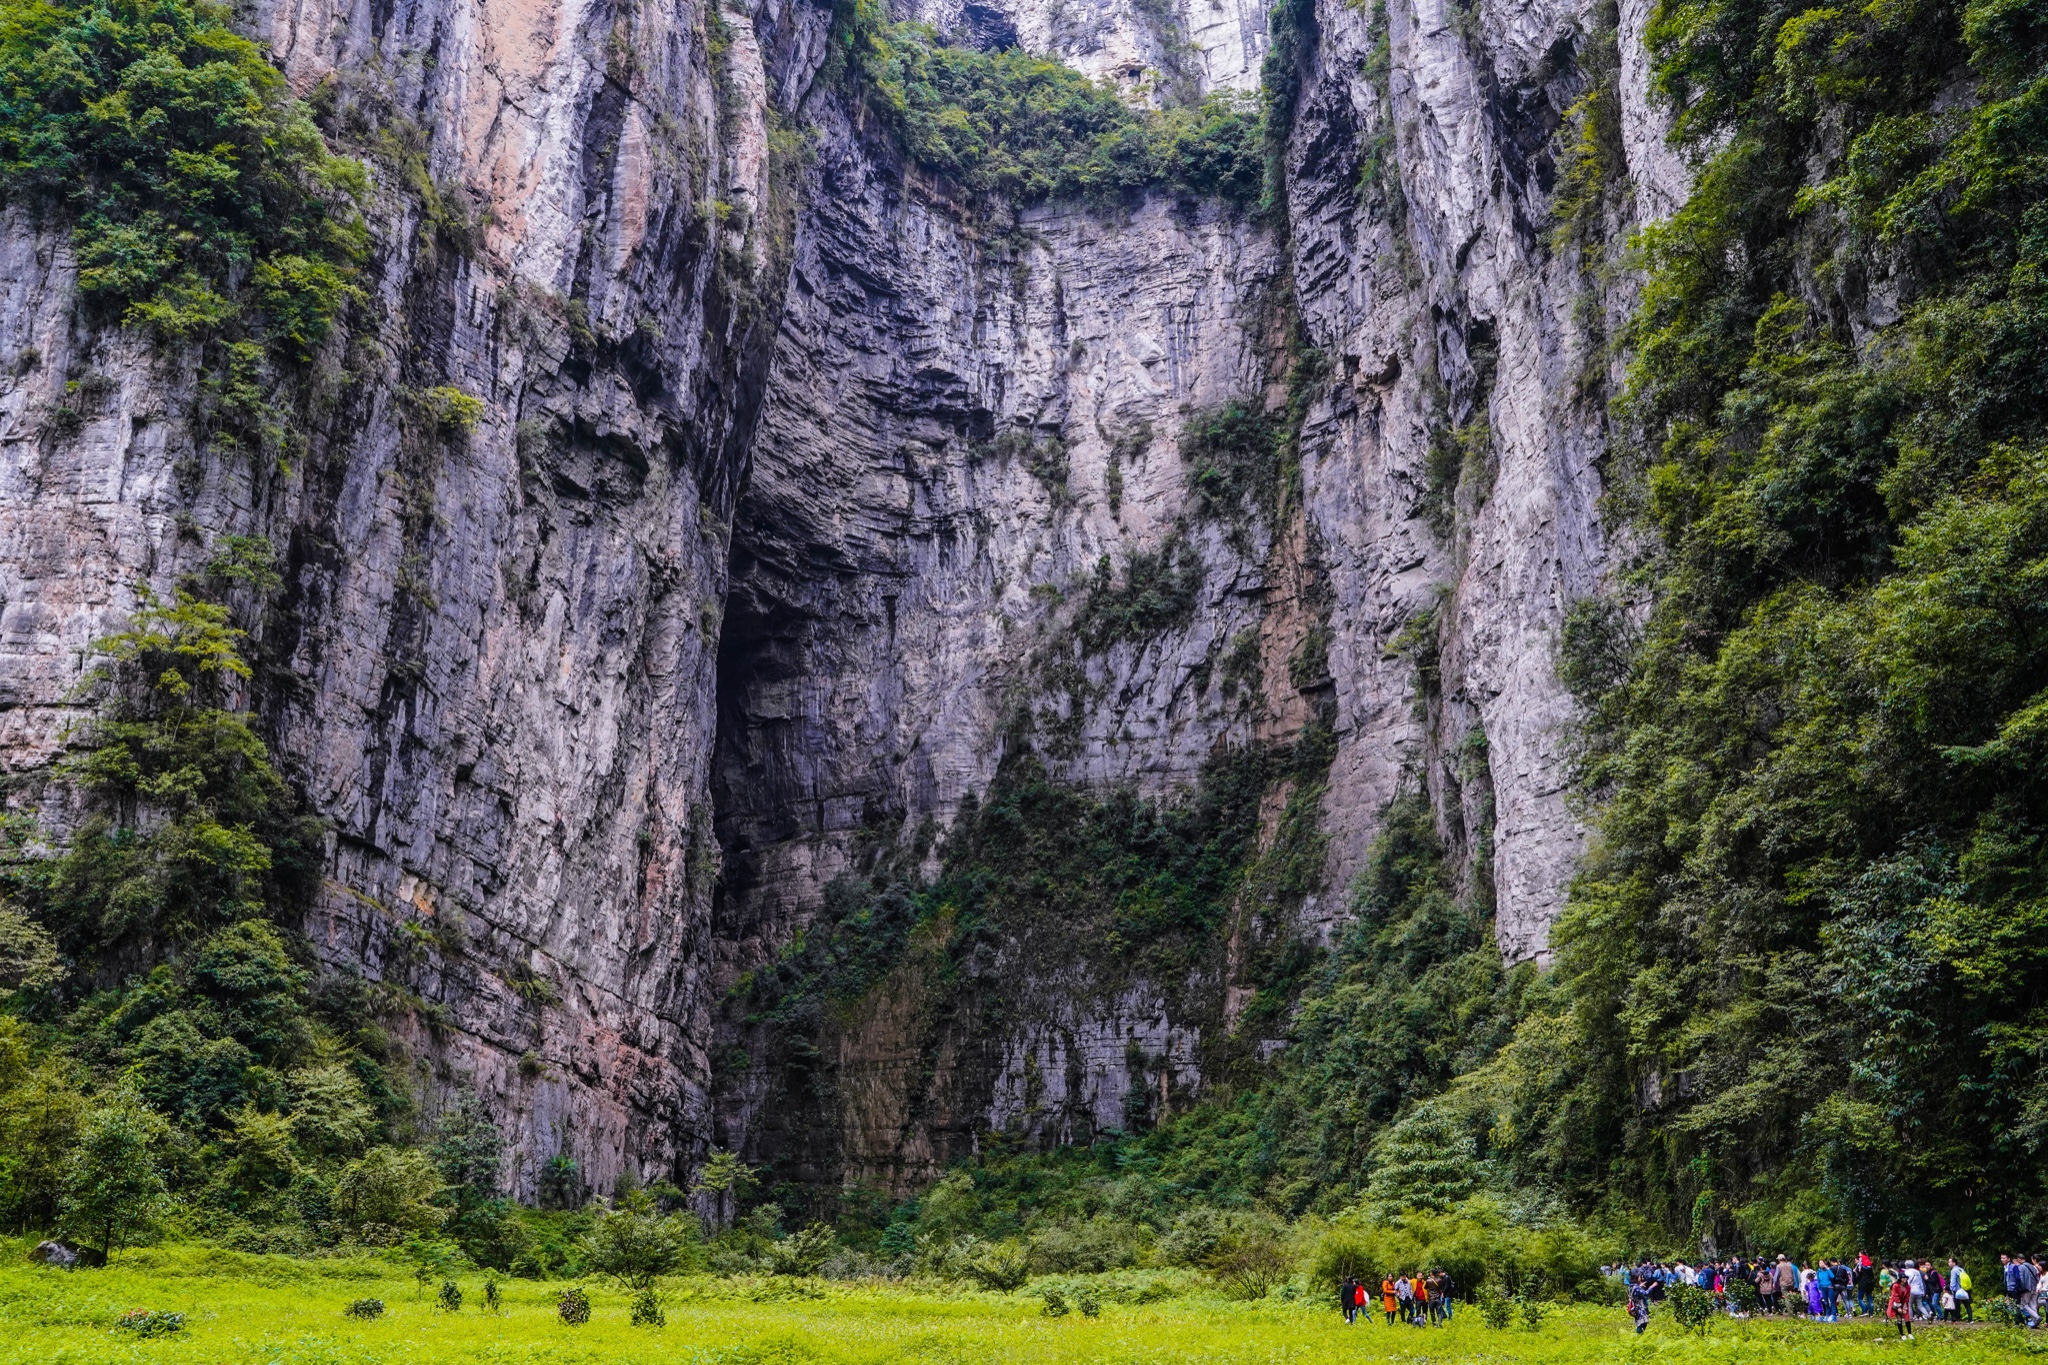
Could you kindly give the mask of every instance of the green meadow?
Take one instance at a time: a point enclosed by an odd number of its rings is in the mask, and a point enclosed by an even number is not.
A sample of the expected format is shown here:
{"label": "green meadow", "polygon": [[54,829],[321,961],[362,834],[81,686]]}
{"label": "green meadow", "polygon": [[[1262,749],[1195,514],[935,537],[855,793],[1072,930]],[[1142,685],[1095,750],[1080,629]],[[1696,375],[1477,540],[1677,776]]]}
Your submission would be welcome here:
{"label": "green meadow", "polygon": [[[681,1277],[664,1282],[665,1325],[632,1326],[627,1292],[593,1281],[578,1282],[592,1304],[587,1324],[565,1325],[556,1310],[565,1281],[504,1280],[499,1312],[482,1310],[483,1278],[463,1277],[461,1309],[442,1308],[438,1285],[427,1286],[372,1257],[305,1260],[190,1247],[134,1250],[104,1270],[64,1272],[28,1265],[20,1243],[9,1243],[0,1277],[0,1360],[56,1365],[158,1361],[237,1365],[415,1365],[422,1362],[813,1362],[842,1365],[901,1362],[1240,1362],[1245,1365],[1337,1360],[1402,1362],[1726,1362],[1795,1360],[1820,1365],[1898,1359],[1904,1351],[1962,1365],[2048,1354],[2042,1335],[1991,1327],[1925,1328],[1908,1344],[1880,1325],[1719,1321],[1700,1333],[1686,1333],[1661,1314],[1640,1339],[1619,1307],[1558,1306],[1537,1327],[1490,1328],[1468,1306],[1448,1328],[1421,1329],[1372,1321],[1346,1328],[1334,1307],[1302,1298],[1239,1302],[1217,1296],[1191,1279],[1102,1276],[1100,1316],[1046,1315],[1042,1281],[1012,1294],[951,1290],[934,1283],[839,1282],[762,1278]],[[122,1315],[137,1308],[184,1314],[182,1330],[150,1338],[117,1325]],[[347,1317],[346,1306],[365,1297],[384,1300],[385,1314],[368,1323]],[[1155,1302],[1117,1302],[1134,1295],[1176,1294]],[[1063,1280],[1070,1296],[1086,1284]]]}

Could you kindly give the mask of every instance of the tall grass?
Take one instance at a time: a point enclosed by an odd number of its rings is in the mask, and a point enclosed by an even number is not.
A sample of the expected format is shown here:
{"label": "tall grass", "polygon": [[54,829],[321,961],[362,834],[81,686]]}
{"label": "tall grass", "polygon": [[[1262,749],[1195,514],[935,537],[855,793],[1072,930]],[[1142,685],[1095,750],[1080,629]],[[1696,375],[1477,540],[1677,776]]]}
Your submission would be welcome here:
{"label": "tall grass", "polygon": [[[1490,1331],[1469,1309],[1449,1328],[1421,1329],[1364,1321],[1348,1329],[1323,1294],[1235,1303],[1176,1281],[1177,1298],[1146,1304],[1104,1295],[1101,1316],[1048,1318],[1031,1287],[1010,1295],[950,1290],[934,1285],[686,1277],[665,1282],[666,1327],[632,1327],[628,1291],[585,1281],[594,1311],[587,1326],[567,1327],[556,1315],[560,1282],[515,1281],[503,1286],[503,1312],[481,1313],[481,1280],[464,1281],[464,1309],[452,1314],[395,1268],[369,1258],[297,1259],[190,1248],[135,1250],[102,1271],[64,1272],[29,1266],[22,1242],[0,1244],[0,1360],[72,1365],[162,1360],[227,1365],[434,1365],[438,1362],[758,1362],[880,1365],[884,1362],[1114,1362],[1125,1365],[1178,1362],[1413,1361],[1418,1358],[1597,1363],[1645,1353],[1669,1363],[1796,1358],[1805,1365],[1846,1365],[1895,1357],[1900,1349],[1881,1326],[1717,1322],[1701,1335],[1684,1334],[1661,1314],[1640,1342],[1620,1309],[1560,1308],[1537,1330]],[[1940,1350],[1946,1365],[1972,1365],[2043,1353],[2038,1340],[2015,1331],[1922,1329],[1919,1348]],[[136,1307],[186,1315],[182,1333],[143,1339],[114,1326],[120,1314]],[[344,1317],[344,1306],[368,1296],[385,1301],[385,1315],[367,1323]]]}

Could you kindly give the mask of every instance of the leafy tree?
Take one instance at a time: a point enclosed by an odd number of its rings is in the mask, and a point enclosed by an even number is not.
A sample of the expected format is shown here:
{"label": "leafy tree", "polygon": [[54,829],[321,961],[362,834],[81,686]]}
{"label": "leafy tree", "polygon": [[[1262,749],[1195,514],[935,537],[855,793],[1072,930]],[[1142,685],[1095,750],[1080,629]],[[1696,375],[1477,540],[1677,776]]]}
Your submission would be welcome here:
{"label": "leafy tree", "polygon": [[612,1278],[628,1288],[646,1291],[656,1278],[686,1265],[696,1239],[694,1223],[679,1214],[661,1215],[648,1191],[636,1190],[624,1195],[614,1207],[605,1211],[583,1241],[587,1267]]}
{"label": "leafy tree", "polygon": [[46,1228],[55,1222],[78,1128],[87,1106],[69,1066],[60,1058],[34,1056],[28,1031],[19,1019],[0,1015],[0,1218],[9,1227],[24,1230]]}
{"label": "leafy tree", "polygon": [[692,1192],[714,1194],[718,1199],[713,1221],[718,1225],[729,1224],[736,1215],[738,1203],[758,1184],[756,1169],[742,1162],[735,1153],[716,1149],[709,1154],[692,1187]]}
{"label": "leafy tree", "polygon": [[1474,1192],[1478,1183],[1476,1144],[1463,1122],[1427,1100],[1411,1108],[1384,1131],[1374,1144],[1372,1173],[1366,1191],[1366,1204],[1377,1216],[1390,1217],[1412,1210],[1445,1211]]}
{"label": "leafy tree", "polygon": [[409,1234],[423,1234],[440,1228],[449,1212],[433,1202],[441,1190],[441,1177],[428,1153],[414,1149],[378,1145],[344,1167],[334,1184],[333,1205],[337,1216],[365,1241],[396,1243]]}
{"label": "leafy tree", "polygon": [[144,935],[175,941],[238,920],[261,919],[278,871],[274,850],[311,836],[287,817],[282,785],[240,702],[252,671],[239,650],[244,633],[232,625],[227,610],[180,589],[168,603],[145,589],[129,628],[97,642],[102,663],[87,675],[84,691],[96,701],[96,715],[72,735],[80,753],[60,766],[59,774],[80,784],[97,807],[50,866],[18,869],[50,921],[66,927],[67,950],[103,952]]}
{"label": "leafy tree", "polygon": [[587,1194],[578,1163],[566,1154],[558,1153],[543,1164],[538,1183],[538,1198],[542,1209],[571,1210],[582,1208]]}
{"label": "leafy tree", "polygon": [[1233,1298],[1263,1299],[1292,1273],[1295,1263],[1286,1246],[1281,1229],[1265,1218],[1246,1217],[1233,1220],[1210,1253],[1206,1266]]}
{"label": "leafy tree", "polygon": [[98,1096],[82,1120],[63,1186],[62,1227],[110,1256],[120,1247],[153,1228],[166,1208],[166,1182],[155,1152],[164,1135],[164,1122],[131,1091],[121,1090]]}
{"label": "leafy tree", "polygon": [[64,977],[64,970],[54,935],[17,908],[0,903],[0,992],[35,991],[54,985]]}
{"label": "leafy tree", "polygon": [[360,1152],[378,1134],[379,1119],[360,1080],[351,1070],[335,1063],[298,1070],[288,1078],[296,1141],[307,1150],[323,1155],[346,1156]]}

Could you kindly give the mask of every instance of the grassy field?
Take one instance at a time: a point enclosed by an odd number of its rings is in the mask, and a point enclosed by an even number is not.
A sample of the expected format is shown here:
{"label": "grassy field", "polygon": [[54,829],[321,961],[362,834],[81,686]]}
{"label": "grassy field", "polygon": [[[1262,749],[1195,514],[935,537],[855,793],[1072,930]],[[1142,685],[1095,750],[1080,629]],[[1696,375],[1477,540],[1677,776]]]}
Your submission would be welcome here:
{"label": "grassy field", "polygon": [[[555,1314],[560,1284],[510,1281],[500,1315],[477,1311],[481,1279],[465,1278],[463,1311],[450,1314],[385,1264],[371,1260],[306,1262],[193,1249],[133,1252],[104,1271],[65,1273],[24,1265],[19,1244],[8,1244],[0,1282],[0,1360],[48,1364],[167,1361],[231,1365],[392,1365],[433,1362],[641,1362],[857,1365],[897,1361],[998,1365],[1002,1362],[1238,1362],[1248,1365],[1355,1360],[1424,1365],[1434,1362],[1741,1362],[1788,1360],[1833,1365],[1928,1352],[1956,1365],[2048,1354],[2040,1335],[1992,1329],[1923,1329],[1916,1343],[1902,1344],[1872,1325],[1817,1326],[1723,1322],[1694,1337],[1660,1319],[1638,1340],[1620,1309],[1560,1308],[1539,1329],[1490,1330],[1469,1310],[1448,1330],[1344,1324],[1333,1308],[1271,1300],[1253,1305],[1195,1296],[1144,1305],[1106,1304],[1099,1319],[1044,1317],[1039,1298],[910,1288],[689,1279],[667,1285],[667,1326],[640,1329],[628,1324],[626,1293],[593,1284],[591,1322],[567,1327]],[[175,1335],[144,1339],[113,1325],[121,1313],[137,1307],[185,1313],[188,1325]],[[361,1324],[342,1315],[347,1302],[381,1297],[389,1307],[383,1319]]]}

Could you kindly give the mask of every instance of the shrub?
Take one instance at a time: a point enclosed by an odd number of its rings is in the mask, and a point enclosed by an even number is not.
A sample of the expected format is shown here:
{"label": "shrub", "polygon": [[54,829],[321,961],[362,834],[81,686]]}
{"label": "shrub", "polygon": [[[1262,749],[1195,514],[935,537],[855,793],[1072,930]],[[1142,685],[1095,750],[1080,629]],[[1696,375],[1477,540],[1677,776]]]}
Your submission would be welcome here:
{"label": "shrub", "polygon": [[1014,1243],[1005,1242],[988,1247],[961,1267],[963,1275],[984,1289],[1007,1292],[1021,1288],[1030,1275],[1026,1253]]}
{"label": "shrub", "polygon": [[1487,1326],[1494,1330],[1505,1330],[1514,1318],[1516,1302],[1497,1281],[1483,1287],[1477,1296],[1480,1313]]}
{"label": "shrub", "polygon": [[1064,1295],[1057,1289],[1048,1287],[1042,1291],[1043,1305],[1042,1312],[1044,1316],[1056,1318],[1066,1316],[1070,1310]]}
{"label": "shrub", "polygon": [[642,1290],[632,1298],[630,1309],[630,1321],[633,1326],[660,1328],[666,1325],[665,1310],[656,1292],[651,1286]]}
{"label": "shrub", "polygon": [[459,1312],[463,1302],[463,1295],[459,1286],[451,1279],[442,1283],[438,1292],[437,1299],[439,1307],[445,1312]]}
{"label": "shrub", "polygon": [[377,1319],[386,1312],[385,1303],[380,1299],[365,1298],[352,1301],[343,1311],[345,1316],[354,1319],[367,1321]]}
{"label": "shrub", "polygon": [[136,1308],[124,1312],[117,1321],[116,1327],[144,1338],[172,1335],[184,1331],[185,1319],[183,1313]]}
{"label": "shrub", "polygon": [[1101,1300],[1091,1286],[1082,1289],[1077,1297],[1076,1305],[1082,1316],[1092,1319],[1098,1317],[1101,1311]]}
{"label": "shrub", "polygon": [[615,1207],[604,1213],[582,1242],[588,1269],[610,1277],[629,1288],[643,1291],[650,1288],[655,1278],[683,1265],[696,1243],[695,1221],[678,1214],[660,1215],[649,1192],[642,1190],[625,1195]]}
{"label": "shrub", "polygon": [[501,1314],[503,1306],[503,1297],[498,1276],[494,1273],[486,1275],[482,1293],[484,1310],[493,1314]]}
{"label": "shrub", "polygon": [[482,400],[450,385],[439,385],[428,389],[419,398],[420,409],[439,435],[448,438],[459,438],[470,434],[481,421],[486,409]]}
{"label": "shrub", "polygon": [[570,1325],[580,1325],[589,1322],[591,1311],[590,1303],[587,1293],[579,1287],[571,1286],[564,1289],[559,1297],[557,1305],[558,1316],[563,1323]]}
{"label": "shrub", "polygon": [[1523,1324],[1531,1331],[1540,1330],[1542,1323],[1548,1312],[1548,1306],[1544,1299],[1534,1294],[1525,1294],[1516,1300],[1518,1314]]}
{"label": "shrub", "polygon": [[2024,1324],[2024,1318],[2013,1299],[2001,1296],[1992,1296],[1982,1303],[1979,1315],[1984,1321],[1994,1326],[2019,1327]]}
{"label": "shrub", "polygon": [[1062,63],[1014,49],[990,52],[946,45],[931,28],[913,23],[885,25],[859,6],[847,7],[857,32],[842,35],[870,89],[870,103],[893,122],[907,152],[924,166],[948,176],[971,192],[1025,203],[1064,198],[1111,199],[1153,185],[1168,185],[1246,205],[1258,199],[1264,171],[1259,112],[1254,101],[1230,94],[1213,94],[1198,108],[1161,112],[1129,106],[1110,83],[1095,82]]}
{"label": "shrub", "polygon": [[1237,1298],[1251,1300],[1264,1298],[1293,1272],[1293,1260],[1285,1248],[1278,1228],[1260,1221],[1240,1220],[1225,1232],[1210,1255],[1208,1267],[1228,1294]]}
{"label": "shrub", "polygon": [[779,1275],[810,1276],[817,1275],[834,1250],[836,1239],[832,1227],[820,1222],[816,1222],[787,1237],[768,1244],[765,1254],[771,1271]]}
{"label": "shrub", "polygon": [[1713,1293],[1696,1285],[1679,1284],[1671,1287],[1669,1294],[1674,1319],[1681,1328],[1692,1331],[1702,1330],[1715,1317],[1716,1305]]}

